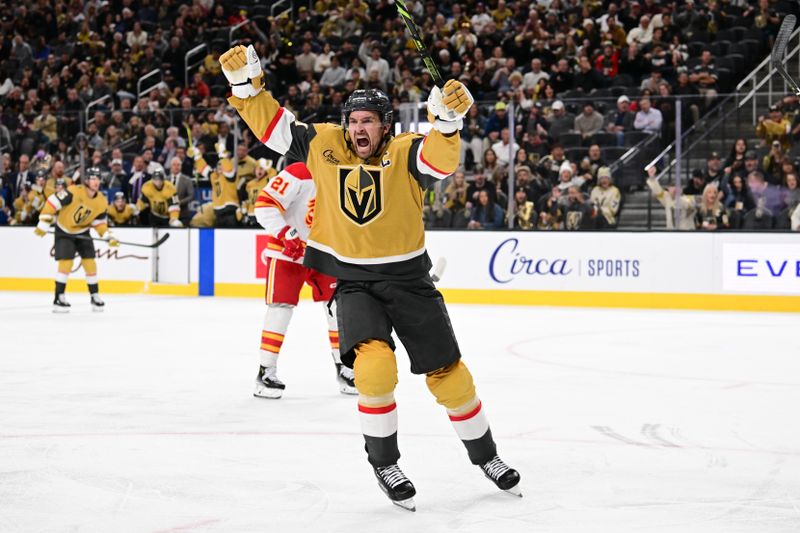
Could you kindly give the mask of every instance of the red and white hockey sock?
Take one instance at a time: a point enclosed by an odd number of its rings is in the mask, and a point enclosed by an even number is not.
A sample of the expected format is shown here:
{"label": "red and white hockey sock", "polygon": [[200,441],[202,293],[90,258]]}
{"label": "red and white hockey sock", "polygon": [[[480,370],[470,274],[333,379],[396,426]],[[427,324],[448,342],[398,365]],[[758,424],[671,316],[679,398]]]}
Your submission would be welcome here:
{"label": "red and white hockey sock", "polygon": [[488,421],[480,399],[476,396],[471,400],[457,409],[447,409],[448,415],[458,436],[462,441],[467,449],[472,464],[482,464],[488,461],[496,455],[496,447],[492,437]]}
{"label": "red and white hockey sock", "polygon": [[362,432],[365,439],[369,462],[374,466],[385,466],[397,463],[400,455],[397,443],[397,433],[398,423],[397,408],[393,394],[381,397],[370,397],[359,395],[358,409]]}
{"label": "red and white hockey sock", "polygon": [[259,353],[261,366],[268,367],[273,367],[277,365],[277,361],[293,311],[293,307],[285,305],[273,304],[268,306],[265,314]]}

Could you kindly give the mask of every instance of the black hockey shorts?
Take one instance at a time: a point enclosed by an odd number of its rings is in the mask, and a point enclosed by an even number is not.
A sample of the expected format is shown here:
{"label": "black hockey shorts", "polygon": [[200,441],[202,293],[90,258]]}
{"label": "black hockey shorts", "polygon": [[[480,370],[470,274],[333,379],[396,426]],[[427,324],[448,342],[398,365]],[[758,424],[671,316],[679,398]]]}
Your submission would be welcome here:
{"label": "black hockey shorts", "polygon": [[236,215],[238,208],[235,206],[226,206],[220,209],[215,209],[215,227],[220,228],[233,228],[238,226],[238,222]]}
{"label": "black hockey shorts", "polygon": [[90,237],[90,233],[88,230],[80,234],[74,235],[65,232],[56,225],[55,232],[55,258],[57,261],[64,260],[71,260],[75,257],[76,253],[83,259],[93,259],[96,257],[94,243]]}
{"label": "black hockey shorts", "polygon": [[354,281],[338,280],[335,296],[339,331],[340,350],[343,364],[352,368],[355,357],[354,348],[360,342],[372,339],[384,340],[395,348],[391,335],[393,329],[409,354],[412,373],[423,374],[445,367],[459,360],[461,355],[441,293],[436,288],[428,275],[422,278],[397,281]]}

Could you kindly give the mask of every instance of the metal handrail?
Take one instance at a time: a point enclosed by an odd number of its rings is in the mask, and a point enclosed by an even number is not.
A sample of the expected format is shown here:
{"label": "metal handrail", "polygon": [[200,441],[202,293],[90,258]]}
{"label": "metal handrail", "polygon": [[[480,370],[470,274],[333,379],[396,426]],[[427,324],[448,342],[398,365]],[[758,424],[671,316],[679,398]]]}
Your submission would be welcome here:
{"label": "metal handrail", "polygon": [[[270,9],[270,14],[273,18],[274,17],[278,7],[282,5],[283,4],[290,4],[289,0],[279,0],[279,1],[272,5]],[[284,9],[281,13],[292,10],[290,5],[288,8]]]}
{"label": "metal handrail", "polygon": [[109,94],[102,97],[92,101],[88,104],[85,109],[86,123],[87,125],[92,123],[96,120],[93,118],[90,119],[90,109],[99,105],[103,102],[107,100],[112,100],[112,110],[113,108],[113,98],[111,94]]}
{"label": "metal handrail", "polygon": [[[204,43],[199,45],[188,51],[185,55],[185,83],[184,87],[189,87],[189,72],[195,67],[202,64],[204,59],[194,64],[190,64],[190,58],[195,55],[198,55],[199,52],[204,51],[207,53],[208,48],[207,44]],[[205,53],[203,57],[205,57]]]}
{"label": "metal handrail", "polygon": [[[163,75],[160,69],[155,69],[140,77],[137,83],[137,101],[158,87],[159,83],[163,81]],[[141,89],[142,85],[145,80],[157,75],[160,76],[159,82],[149,87],[143,91]]]}
{"label": "metal handrail", "polygon": [[233,26],[229,30],[228,37],[228,41],[229,47],[233,46],[234,42],[233,35],[237,30],[245,25],[250,23],[250,19],[246,19],[241,22]]}

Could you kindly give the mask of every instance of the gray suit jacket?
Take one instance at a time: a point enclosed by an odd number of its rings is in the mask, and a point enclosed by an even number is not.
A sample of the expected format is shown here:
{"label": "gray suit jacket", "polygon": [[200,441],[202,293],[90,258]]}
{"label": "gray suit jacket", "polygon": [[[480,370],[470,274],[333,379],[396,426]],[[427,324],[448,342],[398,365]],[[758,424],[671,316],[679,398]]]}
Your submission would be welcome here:
{"label": "gray suit jacket", "polygon": [[181,209],[180,216],[182,220],[190,216],[189,206],[194,198],[194,184],[192,179],[183,174],[180,174],[176,176],[170,174],[167,179],[176,186]]}

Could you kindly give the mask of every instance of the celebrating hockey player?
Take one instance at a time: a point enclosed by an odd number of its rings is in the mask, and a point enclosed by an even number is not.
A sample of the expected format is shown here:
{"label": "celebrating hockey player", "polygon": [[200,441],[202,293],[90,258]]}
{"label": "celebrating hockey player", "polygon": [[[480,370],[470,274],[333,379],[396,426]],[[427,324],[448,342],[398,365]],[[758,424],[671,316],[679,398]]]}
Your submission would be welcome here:
{"label": "celebrating hockey player", "polygon": [[459,164],[461,121],[474,101],[468,90],[458,81],[448,81],[442,90],[434,87],[427,102],[433,128],[428,137],[412,133],[392,137],[392,105],[386,94],[374,89],[354,91],[343,107],[341,125],[300,123],[263,88],[263,74],[255,48],[236,46],[220,57],[222,68],[233,89],[230,101],[262,143],[293,161],[305,161],[317,187],[315,213],[303,264],[338,279],[336,294],[342,359],[346,365],[353,365],[359,397],[358,406],[368,459],[382,489],[395,504],[414,510],[415,487],[398,467],[397,414],[394,392],[397,381],[397,367],[391,333],[393,329],[408,352],[413,374],[425,374],[428,388],[445,409],[472,462],[501,489],[519,494],[519,473],[501,461],[471,375],[463,361],[441,294],[437,291],[429,275],[431,263],[425,248],[422,214],[424,188],[450,175]]}
{"label": "celebrating hockey player", "polygon": [[106,217],[108,203],[105,196],[99,190],[101,182],[100,170],[94,167],[88,169],[84,183],[79,185],[71,185],[65,190],[52,194],[48,199],[39,217],[39,221],[34,233],[42,238],[46,234],[51,224],[55,219],[55,258],[58,264],[55,287],[54,312],[68,312],[70,307],[64,295],[76,252],[80,256],[90,294],[90,300],[93,311],[103,311],[104,303],[99,295],[94,245],[89,230],[93,227],[101,237],[105,238],[111,247],[119,246],[119,242],[115,239],[108,228]]}
{"label": "celebrating hockey player", "polygon": [[157,169],[153,173],[152,178],[142,186],[141,194],[136,204],[137,213],[149,211],[149,222],[152,227],[182,227],[183,225],[179,219],[180,211],[180,206],[176,188],[171,182],[165,180],[163,170]]}
{"label": "celebrating hockey player", "polygon": [[256,382],[255,396],[267,398],[281,398],[285,386],[276,376],[278,357],[294,308],[298,303],[300,290],[305,282],[311,287],[313,300],[322,303],[328,321],[329,339],[341,393],[356,394],[352,369],[341,364],[339,349],[339,335],[334,309],[329,312],[327,303],[332,298],[336,283],[334,278],[303,266],[302,259],[314,215],[315,197],[315,187],[307,167],[302,163],[293,163],[270,180],[257,197],[254,207],[255,216],[259,223],[269,234],[267,247],[264,253],[267,263],[266,296],[267,310],[265,314],[260,347],[260,367]]}
{"label": "celebrating hockey player", "polygon": [[[239,191],[240,185],[237,181],[234,165],[229,153],[221,142],[217,144],[218,162],[213,171],[204,158],[199,148],[192,146],[187,150],[187,154],[195,160],[195,168],[199,174],[210,181],[212,188],[213,219],[209,225],[221,228],[230,228],[238,226],[239,204]],[[196,222],[193,218],[192,227],[203,227],[204,222],[198,218]],[[207,210],[203,213],[198,213],[195,217],[201,216],[205,218]]]}

